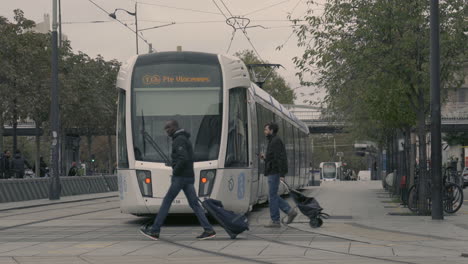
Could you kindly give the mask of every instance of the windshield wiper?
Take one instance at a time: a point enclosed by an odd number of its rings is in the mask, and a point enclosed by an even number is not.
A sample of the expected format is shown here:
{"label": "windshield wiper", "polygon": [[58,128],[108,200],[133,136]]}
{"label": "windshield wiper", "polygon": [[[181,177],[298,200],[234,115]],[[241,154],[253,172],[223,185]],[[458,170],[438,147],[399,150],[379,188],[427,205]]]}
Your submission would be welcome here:
{"label": "windshield wiper", "polygon": [[148,141],[159,155],[162,157],[165,162],[165,165],[170,166],[170,161],[166,154],[165,154],[159,146],[149,134],[145,129],[145,121],[143,111],[142,109],[142,131],[143,143],[143,147],[144,155],[146,155],[146,143],[147,139]]}

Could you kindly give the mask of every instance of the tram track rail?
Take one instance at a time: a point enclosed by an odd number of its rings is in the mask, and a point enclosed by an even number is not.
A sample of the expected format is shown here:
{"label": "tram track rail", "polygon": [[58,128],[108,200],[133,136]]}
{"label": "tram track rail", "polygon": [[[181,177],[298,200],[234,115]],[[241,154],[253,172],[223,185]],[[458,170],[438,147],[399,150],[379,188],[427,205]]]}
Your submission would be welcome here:
{"label": "tram track rail", "polygon": [[[365,258],[396,263],[416,264],[413,262],[393,260],[385,258],[369,256],[357,254],[341,252],[335,252],[331,250],[299,245],[268,238],[256,235],[248,234],[246,235],[249,236],[268,241],[274,243],[284,244],[285,245],[298,247],[306,249],[313,249],[333,253],[350,255],[352,256]],[[371,246],[377,246],[389,248],[394,248],[391,246],[387,245],[383,243],[374,243],[367,241],[352,239],[335,235],[325,234],[320,232],[316,232],[302,229],[291,226],[286,227],[292,229],[302,232],[304,232],[319,236],[328,237],[342,240],[352,242],[367,244]],[[455,249],[443,247],[438,247],[427,245],[423,245],[399,242],[400,245],[406,245],[421,248],[441,249],[445,251],[450,251],[455,253],[460,254],[460,251]],[[259,224],[259,219],[262,215],[261,214],[256,216],[254,221]],[[418,234],[410,233],[404,233],[408,235],[418,236]],[[443,237],[432,236],[431,238],[435,239],[439,239]],[[380,230],[383,231],[390,231],[388,230]],[[286,228],[283,232],[286,232]],[[308,223],[307,221],[303,223]]]}
{"label": "tram track rail", "polygon": [[[366,256],[366,255],[350,253],[332,250],[315,247],[299,245],[282,241],[275,239],[266,238],[261,236],[251,234],[247,234],[247,236],[253,237],[259,239],[272,243],[299,248],[310,250],[314,250],[319,251],[336,254],[351,256],[361,258],[376,260],[387,262],[395,263],[410,264],[415,264],[417,263],[406,261],[394,260],[381,257]],[[348,240],[345,237],[344,240]],[[369,243],[367,243],[373,245],[375,244]]]}
{"label": "tram track rail", "polygon": [[[345,255],[361,258],[376,260],[385,262],[394,263],[413,264],[417,263],[406,261],[394,260],[382,257],[366,256],[367,255],[357,254],[332,250],[316,247],[299,245],[292,243],[282,241],[275,239],[268,238],[261,236],[253,234],[248,233],[246,235],[254,238],[259,239],[272,243],[299,248],[310,250],[314,250],[336,254]],[[338,239],[345,241],[358,243],[370,245],[376,245],[389,248],[393,248],[391,246],[360,240],[337,236],[337,235],[324,234],[319,232],[304,230],[290,226],[286,227],[295,230],[312,234],[318,236],[327,237],[331,238]],[[260,214],[256,216],[254,221],[258,224],[259,222],[259,218],[264,214]],[[286,228],[283,232],[286,232]]]}
{"label": "tram track rail", "polygon": [[44,210],[40,210],[28,212],[14,213],[15,214],[1,215],[0,213],[0,219],[5,218],[16,216],[32,214],[36,213],[40,213],[49,211],[53,211],[67,209],[80,207],[92,205],[97,205],[111,202],[115,202],[113,201],[108,200],[106,201],[91,203],[89,203],[72,206],[55,208],[48,209]]}
{"label": "tram track rail", "polygon": [[[293,243],[286,242],[275,239],[266,238],[261,236],[248,233],[247,236],[268,242],[291,247],[302,248],[300,249],[319,251],[334,254],[344,255],[353,257],[373,260],[377,260],[383,262],[391,263],[412,264],[418,264],[414,262],[398,260],[394,260],[382,257],[377,257],[338,251],[309,246],[298,245]],[[168,239],[160,238],[159,240],[166,243],[181,247],[187,249],[193,250],[216,256],[224,257],[247,262],[267,264],[265,263],[274,263],[263,260],[245,257],[228,254],[217,251],[208,250],[181,243]],[[347,240],[345,237],[343,240]],[[300,255],[295,257],[301,257]],[[228,246],[232,244],[231,242]]]}
{"label": "tram track rail", "polygon": [[89,198],[76,200],[66,201],[55,202],[51,203],[34,205],[23,206],[15,207],[10,208],[0,209],[0,213],[3,212],[17,210],[35,208],[48,206],[52,206],[56,205],[73,203],[89,201],[103,199],[111,198],[115,198],[119,196],[117,195],[109,195],[111,196],[106,196],[93,198]]}
{"label": "tram track rail", "polygon": [[[281,241],[277,239],[266,238],[262,236],[252,234],[249,232],[245,236],[254,238],[268,242],[286,246],[294,247],[308,250],[312,250],[335,254],[344,255],[380,261],[390,263],[415,264],[415,262],[403,261],[398,260],[394,260],[382,257],[366,256],[366,255],[350,253],[326,249],[316,247],[299,245],[292,243]],[[170,244],[197,251],[213,255],[225,257],[238,260],[251,262],[256,263],[272,263],[256,259],[248,258],[224,253],[217,251],[208,250],[195,247],[181,243],[168,239],[160,238],[159,240]],[[376,244],[364,241],[355,240],[337,236],[327,235],[321,234],[314,232],[309,232],[307,233],[311,233],[322,236],[327,236],[351,242],[355,242],[367,244],[372,245],[377,245],[386,247],[390,246]],[[303,232],[307,232],[301,229],[293,228]],[[281,234],[287,230],[286,228]]]}
{"label": "tram track rail", "polygon": [[216,256],[223,257],[246,262],[265,264],[271,264],[274,262],[270,262],[259,259],[255,259],[246,257],[238,256],[221,252],[204,249],[181,243],[168,239],[162,239],[160,238],[159,240],[166,243],[181,247],[183,248],[197,251]]}
{"label": "tram track rail", "polygon": [[100,212],[118,209],[121,206],[116,206],[118,207],[114,207],[96,210],[72,214],[70,214],[62,216],[38,220],[24,223],[11,226],[1,227],[0,226],[0,231],[3,231],[20,227],[42,223],[72,217],[83,215]]}

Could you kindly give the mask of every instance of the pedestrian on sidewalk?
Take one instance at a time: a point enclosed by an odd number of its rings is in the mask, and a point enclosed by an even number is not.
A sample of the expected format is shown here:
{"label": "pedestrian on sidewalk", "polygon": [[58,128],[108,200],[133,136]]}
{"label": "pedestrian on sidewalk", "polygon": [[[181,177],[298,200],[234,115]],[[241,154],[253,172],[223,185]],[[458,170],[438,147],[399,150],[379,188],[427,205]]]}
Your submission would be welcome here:
{"label": "pedestrian on sidewalk", "polygon": [[290,206],[287,202],[278,195],[278,192],[280,181],[284,181],[284,176],[288,171],[288,163],[286,149],[281,139],[277,136],[278,126],[275,122],[271,122],[264,125],[264,133],[268,141],[266,154],[261,154],[260,158],[265,160],[265,168],[264,175],[268,177],[269,195],[269,205],[271,221],[263,227],[274,228],[281,228],[280,219],[280,210],[287,214],[288,217],[286,223],[287,224],[291,223],[297,215],[296,210]]}
{"label": "pedestrian on sidewalk", "polygon": [[68,176],[78,176],[78,171],[77,164],[76,162],[72,162],[72,165],[68,173]]}
{"label": "pedestrian on sidewalk", "polygon": [[[0,161],[0,167],[1,165],[0,173],[3,172],[3,177],[1,178],[7,179],[11,177],[11,154],[9,150],[5,150]],[[2,176],[1,174],[0,176]]]}
{"label": "pedestrian on sidewalk", "polygon": [[185,130],[180,128],[177,120],[170,120],[166,122],[164,129],[168,136],[172,137],[172,151],[171,155],[172,163],[172,171],[171,184],[167,193],[164,198],[161,206],[153,224],[144,225],[140,228],[140,232],[144,235],[154,240],[158,240],[160,235],[160,230],[169,212],[170,207],[173,201],[182,189],[191,207],[205,231],[196,238],[202,240],[214,238],[216,234],[208,220],[202,207],[200,206],[194,186],[194,182],[193,151],[192,144],[189,139],[190,135]]}
{"label": "pedestrian on sidewalk", "polygon": [[32,168],[31,167],[28,162],[24,159],[20,151],[21,150],[16,150],[14,158],[11,162],[11,169],[13,173],[15,178],[24,178],[25,172],[25,164],[28,168]]}
{"label": "pedestrian on sidewalk", "polygon": [[45,176],[47,172],[47,167],[48,167],[42,156],[40,156],[40,160],[39,164],[40,168],[40,175],[38,176],[42,177],[46,177]]}

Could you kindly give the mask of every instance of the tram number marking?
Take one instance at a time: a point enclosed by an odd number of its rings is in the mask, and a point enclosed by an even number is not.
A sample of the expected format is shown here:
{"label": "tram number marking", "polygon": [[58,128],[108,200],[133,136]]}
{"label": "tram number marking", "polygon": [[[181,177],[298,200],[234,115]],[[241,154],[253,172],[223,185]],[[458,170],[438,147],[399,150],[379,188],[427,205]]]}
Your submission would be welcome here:
{"label": "tram number marking", "polygon": [[241,172],[239,176],[238,175],[237,197],[240,201],[241,200],[244,198],[245,192],[245,173]]}
{"label": "tram number marking", "polygon": [[175,200],[171,203],[175,204],[179,204],[182,202],[178,199]]}
{"label": "tram number marking", "polygon": [[228,182],[228,188],[231,193],[234,188],[234,181],[232,177],[232,175]]}

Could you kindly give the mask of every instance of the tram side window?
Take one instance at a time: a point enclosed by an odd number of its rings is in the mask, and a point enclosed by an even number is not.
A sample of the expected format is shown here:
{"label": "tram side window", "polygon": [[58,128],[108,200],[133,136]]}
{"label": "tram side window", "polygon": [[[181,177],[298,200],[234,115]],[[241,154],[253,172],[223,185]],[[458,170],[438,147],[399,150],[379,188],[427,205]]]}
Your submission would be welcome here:
{"label": "tram side window", "polygon": [[248,125],[246,89],[244,88],[235,88],[230,90],[229,97],[229,111],[228,142],[226,156],[225,167],[244,167],[248,166]]}
{"label": "tram side window", "polygon": [[278,126],[278,130],[277,134],[282,141],[284,142],[285,137],[284,133],[283,120],[278,115],[274,114],[274,121]]}
{"label": "tram side window", "polygon": [[305,171],[304,171],[306,178],[309,174],[309,166],[308,161],[309,157],[308,148],[308,135],[306,134],[304,134],[304,154],[305,152],[304,159],[304,165]]}
{"label": "tram side window", "polygon": [[304,159],[304,153],[302,152],[303,148],[302,133],[299,129],[298,131],[297,136],[297,138],[299,142],[299,157],[298,161],[299,165],[299,172],[298,176],[301,177],[303,176],[303,172],[301,171],[305,168],[304,167],[302,160]]}
{"label": "tram side window", "polygon": [[[257,122],[258,142],[259,148],[258,146],[259,153],[265,153],[266,145],[266,143],[264,135],[264,130],[263,126],[264,122],[263,116],[264,108],[256,102]],[[258,160],[259,164],[259,174],[263,174],[264,172],[264,163],[261,159]]]}
{"label": "tram side window", "polygon": [[281,139],[283,141],[283,145],[285,140],[284,129],[284,120],[283,120],[280,118],[278,118],[277,121],[277,123],[279,127],[278,134],[279,134]]}
{"label": "tram side window", "polygon": [[306,149],[307,153],[306,164],[306,168],[308,169],[307,173],[309,173],[310,170],[313,170],[312,161],[312,143],[308,134],[306,137],[306,142],[307,146]]}
{"label": "tram side window", "polygon": [[264,107],[259,104],[257,104],[257,123],[259,136],[260,152],[262,153],[266,153],[267,143],[268,143],[266,138],[264,134],[264,125],[270,122],[274,121],[274,115],[271,111]]}
{"label": "tram side window", "polygon": [[118,129],[118,168],[129,168],[128,155],[127,151],[126,128],[126,95],[124,90],[120,90],[119,94],[118,103],[119,101],[118,110],[118,123],[117,121]]}
{"label": "tram side window", "polygon": [[286,138],[285,142],[288,159],[288,171],[287,175],[289,176],[293,176],[294,174],[294,161],[295,157],[294,152],[294,142],[292,130],[292,125],[288,122],[286,122],[285,131],[285,138]]}
{"label": "tram side window", "polygon": [[298,177],[300,176],[300,162],[299,164],[300,157],[300,153],[298,129],[295,126],[294,129],[294,135],[295,153],[296,155],[294,161],[295,159],[295,173],[294,175]]}
{"label": "tram side window", "polygon": [[300,131],[301,143],[300,148],[301,146],[301,177],[305,177],[306,173],[306,167],[307,167],[305,163],[306,158],[306,154],[305,135],[302,131]]}

